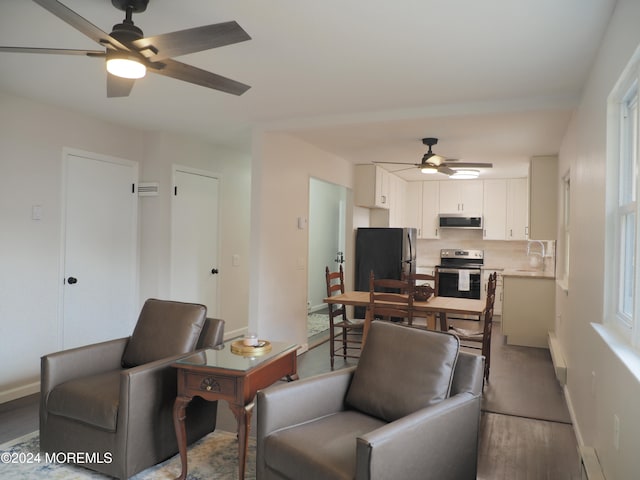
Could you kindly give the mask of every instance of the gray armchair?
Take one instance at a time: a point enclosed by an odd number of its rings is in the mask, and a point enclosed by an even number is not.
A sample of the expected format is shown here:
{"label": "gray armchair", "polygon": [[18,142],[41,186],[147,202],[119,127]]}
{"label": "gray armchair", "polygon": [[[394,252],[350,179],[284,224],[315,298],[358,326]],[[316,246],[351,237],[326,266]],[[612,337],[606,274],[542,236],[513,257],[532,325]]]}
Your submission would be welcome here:
{"label": "gray armchair", "polygon": [[257,393],[257,480],[303,478],[313,480],[345,479],[462,480],[476,478],[477,454],[483,367],[483,357],[459,351],[459,342],[453,335],[385,322],[373,321],[358,366],[287,384],[278,384]]}
{"label": "gray armchair", "polygon": [[[206,318],[206,306],[195,304],[150,299],[145,302],[132,336],[45,355],[41,360],[40,449],[46,452],[87,452],[87,463],[77,462],[85,467],[122,479],[129,477],[176,454],[178,450],[172,416],[172,409],[177,393],[176,370],[169,365],[197,349],[215,346],[223,342],[224,320]],[[215,429],[218,402],[206,402],[198,397],[188,406],[187,427],[189,444]]]}

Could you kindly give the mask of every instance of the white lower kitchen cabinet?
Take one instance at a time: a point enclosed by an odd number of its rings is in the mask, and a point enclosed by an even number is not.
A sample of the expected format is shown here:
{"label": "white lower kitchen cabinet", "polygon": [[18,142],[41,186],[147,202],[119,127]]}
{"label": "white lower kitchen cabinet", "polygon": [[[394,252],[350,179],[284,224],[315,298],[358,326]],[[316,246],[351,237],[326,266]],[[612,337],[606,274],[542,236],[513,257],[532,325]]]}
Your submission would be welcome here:
{"label": "white lower kitchen cabinet", "polygon": [[548,348],[548,332],[554,329],[555,307],[555,279],[551,277],[541,277],[510,275],[504,274],[503,281],[502,331],[506,339],[507,344],[543,348]]}

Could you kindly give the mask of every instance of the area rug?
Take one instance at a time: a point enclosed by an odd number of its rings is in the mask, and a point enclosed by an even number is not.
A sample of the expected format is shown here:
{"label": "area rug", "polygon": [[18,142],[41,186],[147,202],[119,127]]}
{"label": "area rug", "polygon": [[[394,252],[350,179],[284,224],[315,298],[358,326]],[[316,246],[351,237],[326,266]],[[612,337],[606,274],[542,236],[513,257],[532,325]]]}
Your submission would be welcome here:
{"label": "area rug", "polygon": [[[39,480],[43,479],[66,480],[103,480],[112,478],[84,468],[60,463],[46,463],[41,453],[39,462],[35,461],[39,452],[39,437],[37,431],[4,444],[0,446],[0,478],[16,480]],[[235,433],[216,431],[204,437],[189,447],[188,454],[188,480],[210,479],[215,480],[236,480],[238,476],[238,461],[237,456],[238,442]],[[134,480],[172,480],[180,475],[181,465],[179,454],[164,462],[141,472],[130,478]],[[255,438],[250,437],[249,450],[247,461],[245,479],[255,479]]]}
{"label": "area rug", "polygon": [[562,423],[572,423],[561,385],[556,379],[549,349],[506,345],[502,336],[499,323],[494,323],[494,333],[492,337],[490,379],[484,386],[482,406],[483,411]]}
{"label": "area rug", "polygon": [[323,314],[314,313],[308,314],[307,321],[308,338],[312,336],[325,331],[329,329],[329,318],[328,314]]}

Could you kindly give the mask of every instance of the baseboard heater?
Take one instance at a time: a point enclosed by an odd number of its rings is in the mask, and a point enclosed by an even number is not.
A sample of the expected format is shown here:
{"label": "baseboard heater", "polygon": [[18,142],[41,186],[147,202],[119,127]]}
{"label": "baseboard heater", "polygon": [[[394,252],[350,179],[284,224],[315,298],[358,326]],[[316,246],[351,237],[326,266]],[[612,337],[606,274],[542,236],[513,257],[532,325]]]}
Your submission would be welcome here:
{"label": "baseboard heater", "polygon": [[579,450],[581,461],[581,476],[582,480],[606,480],[606,479],[602,471],[600,463],[594,448],[590,447],[580,447]]}
{"label": "baseboard heater", "polygon": [[548,344],[557,380],[563,387],[566,383],[567,379],[567,366],[562,353],[562,349],[555,333],[551,331],[548,334]]}

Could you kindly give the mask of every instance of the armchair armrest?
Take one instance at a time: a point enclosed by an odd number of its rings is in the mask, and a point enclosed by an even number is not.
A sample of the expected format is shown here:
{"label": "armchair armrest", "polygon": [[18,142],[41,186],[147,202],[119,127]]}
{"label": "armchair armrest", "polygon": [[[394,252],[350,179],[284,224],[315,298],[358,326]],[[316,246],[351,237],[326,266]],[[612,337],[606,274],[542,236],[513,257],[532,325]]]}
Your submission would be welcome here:
{"label": "armchair armrest", "polygon": [[352,367],[309,378],[288,383],[280,383],[259,391],[257,395],[257,434],[263,438],[276,430],[301,423],[344,410],[344,401],[355,367]]}
{"label": "armchair armrest", "polygon": [[121,368],[122,355],[130,337],[122,338],[48,354],[41,357],[41,394],[45,399],[49,391],[57,385],[76,378],[105,372]]}
{"label": "armchair armrest", "polygon": [[345,409],[344,400],[354,372],[356,367],[352,367],[284,384],[279,383],[257,392],[257,433],[256,466],[257,478],[261,478],[265,475],[264,444],[265,438],[275,431],[341,411]]}
{"label": "armchair armrest", "polygon": [[480,402],[480,397],[469,393],[462,393],[445,400],[436,405],[420,410],[359,437],[357,441],[357,468],[356,479],[383,479],[388,478],[453,480],[476,479]]}

